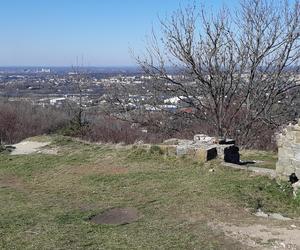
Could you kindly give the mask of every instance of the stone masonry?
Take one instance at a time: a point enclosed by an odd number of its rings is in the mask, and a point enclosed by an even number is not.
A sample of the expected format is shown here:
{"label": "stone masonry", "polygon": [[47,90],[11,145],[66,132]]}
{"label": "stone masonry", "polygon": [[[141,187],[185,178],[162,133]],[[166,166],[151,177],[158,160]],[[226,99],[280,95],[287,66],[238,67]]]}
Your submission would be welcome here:
{"label": "stone masonry", "polygon": [[278,161],[276,165],[276,170],[277,176],[281,179],[288,180],[289,176],[294,172],[298,178],[300,177],[300,118],[298,124],[294,125],[290,124],[284,129],[282,133],[277,136],[278,154]]}
{"label": "stone masonry", "polygon": [[224,145],[219,144],[219,140],[213,137],[208,136],[203,134],[198,134],[194,136],[193,140],[184,140],[173,138],[175,139],[169,139],[163,142],[165,143],[159,145],[160,148],[165,152],[170,155],[170,154],[178,156],[183,156],[194,159],[199,162],[205,162],[217,158],[217,157],[223,159],[224,157],[224,149],[229,146],[234,144],[234,140],[228,140],[224,143],[228,144]]}

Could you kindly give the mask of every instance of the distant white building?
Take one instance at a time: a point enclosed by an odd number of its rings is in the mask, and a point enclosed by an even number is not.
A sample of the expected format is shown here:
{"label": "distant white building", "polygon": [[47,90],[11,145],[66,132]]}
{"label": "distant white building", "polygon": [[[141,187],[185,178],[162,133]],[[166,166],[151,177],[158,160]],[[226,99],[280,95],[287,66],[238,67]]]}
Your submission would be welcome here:
{"label": "distant white building", "polygon": [[50,105],[57,106],[58,105],[62,105],[63,103],[64,101],[65,103],[66,98],[62,97],[60,98],[58,98],[50,99]]}
{"label": "distant white building", "polygon": [[167,104],[179,104],[177,103],[184,99],[186,98],[183,96],[176,97],[178,96],[174,97],[172,97],[164,100],[164,103]]}
{"label": "distant white building", "polygon": [[41,73],[50,73],[51,71],[51,69],[49,68],[42,68],[41,71]]}

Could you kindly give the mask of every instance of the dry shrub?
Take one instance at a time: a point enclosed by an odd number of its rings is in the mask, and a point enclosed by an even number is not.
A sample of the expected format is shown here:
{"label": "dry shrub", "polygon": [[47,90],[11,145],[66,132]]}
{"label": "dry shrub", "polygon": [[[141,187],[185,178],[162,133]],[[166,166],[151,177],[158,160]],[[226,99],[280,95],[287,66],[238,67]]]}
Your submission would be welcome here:
{"label": "dry shrub", "polygon": [[39,106],[35,106],[28,102],[23,101],[5,102],[1,101],[0,104],[0,138],[1,142],[6,143],[15,143],[24,139],[28,137],[37,135],[46,134],[52,133],[66,125],[69,121],[68,116],[62,111],[52,107],[48,107],[44,108]]}
{"label": "dry shrub", "polygon": [[[140,141],[147,143],[157,143],[161,142],[165,139],[171,138],[192,139],[195,134],[201,133],[213,136],[217,136],[217,131],[214,131],[212,126],[206,120],[193,119],[187,114],[182,114],[171,117],[165,114],[155,113],[145,116],[138,117],[143,120],[135,124],[117,119],[104,114],[96,113],[87,115],[87,119],[81,128],[73,124],[71,117],[66,110],[59,109],[51,107],[45,107],[35,106],[28,102],[21,101],[15,102],[0,102],[0,142],[9,143],[15,143],[28,137],[43,134],[47,134],[59,131],[71,136],[79,137],[86,140],[97,142],[123,143],[130,144]],[[276,149],[276,144],[274,139],[274,135],[276,128],[269,126],[261,122],[257,122],[247,135],[243,134],[243,130],[239,131],[239,125],[232,123],[228,125],[228,137],[235,139],[239,145],[244,147],[268,150],[272,150]],[[143,131],[144,128],[148,131]]]}
{"label": "dry shrub", "polygon": [[91,141],[103,142],[118,143],[123,142],[121,143],[131,144],[139,140],[145,139],[144,133],[142,131],[135,128],[129,123],[124,121],[117,120],[117,119],[102,115],[102,116],[95,117],[90,121],[88,125],[85,129],[85,133],[82,136],[82,138]]}

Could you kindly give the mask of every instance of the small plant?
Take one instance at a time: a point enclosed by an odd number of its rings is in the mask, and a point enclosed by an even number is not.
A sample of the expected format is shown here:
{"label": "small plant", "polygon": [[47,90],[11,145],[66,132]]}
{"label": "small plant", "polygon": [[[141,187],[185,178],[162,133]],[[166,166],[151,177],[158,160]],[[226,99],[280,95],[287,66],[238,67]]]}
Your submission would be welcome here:
{"label": "small plant", "polygon": [[156,145],[152,145],[149,150],[149,153],[152,154],[159,155],[163,155],[164,153],[162,149],[158,146]]}
{"label": "small plant", "polygon": [[129,159],[134,160],[143,160],[148,159],[150,155],[148,154],[147,150],[143,148],[135,147],[134,149],[133,147],[131,151],[130,149],[130,152],[128,156]]}
{"label": "small plant", "polygon": [[289,182],[285,181],[281,181],[277,184],[279,184],[280,188],[281,191],[289,196],[291,196],[292,198],[293,192],[293,188],[291,184]]}
{"label": "small plant", "polygon": [[300,205],[300,193],[299,190],[296,194],[296,196],[294,198],[295,202]]}

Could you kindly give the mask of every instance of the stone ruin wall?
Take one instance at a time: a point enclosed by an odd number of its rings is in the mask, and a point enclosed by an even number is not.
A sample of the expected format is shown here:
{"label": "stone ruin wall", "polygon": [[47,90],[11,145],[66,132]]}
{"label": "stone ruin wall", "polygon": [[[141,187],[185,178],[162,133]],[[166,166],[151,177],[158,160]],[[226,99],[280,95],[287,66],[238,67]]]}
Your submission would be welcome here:
{"label": "stone ruin wall", "polygon": [[162,150],[165,154],[169,155],[182,156],[193,159],[199,162],[205,162],[217,158],[224,159],[224,149],[235,144],[235,141],[231,139],[223,140],[221,142],[216,138],[212,137],[202,134],[198,134],[194,136],[193,140],[188,140],[176,139],[176,138],[165,140],[162,144],[158,145]]}
{"label": "stone ruin wall", "polygon": [[276,165],[276,170],[277,176],[281,179],[287,180],[292,173],[295,173],[300,180],[300,118],[298,124],[294,125],[290,124],[282,131],[282,133],[277,136],[278,154],[278,161]]}

